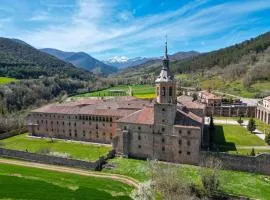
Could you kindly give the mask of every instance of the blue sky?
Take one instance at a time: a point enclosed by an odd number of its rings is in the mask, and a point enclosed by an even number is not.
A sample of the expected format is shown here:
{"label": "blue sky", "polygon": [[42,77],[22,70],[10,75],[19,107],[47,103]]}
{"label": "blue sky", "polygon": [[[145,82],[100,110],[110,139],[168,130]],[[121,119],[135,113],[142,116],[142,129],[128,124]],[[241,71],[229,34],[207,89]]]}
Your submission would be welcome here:
{"label": "blue sky", "polygon": [[167,33],[168,37],[169,53],[193,50],[205,52],[225,47],[256,36],[265,32],[270,31],[270,0],[195,0],[191,1],[177,0],[164,1],[160,0],[86,0],[1,0],[0,7],[0,37],[18,38],[23,40],[37,48],[43,48],[48,47],[68,51],[84,51],[100,59],[104,59],[115,56],[123,56],[132,57],[141,56],[145,57],[160,56],[163,52],[165,36]]}

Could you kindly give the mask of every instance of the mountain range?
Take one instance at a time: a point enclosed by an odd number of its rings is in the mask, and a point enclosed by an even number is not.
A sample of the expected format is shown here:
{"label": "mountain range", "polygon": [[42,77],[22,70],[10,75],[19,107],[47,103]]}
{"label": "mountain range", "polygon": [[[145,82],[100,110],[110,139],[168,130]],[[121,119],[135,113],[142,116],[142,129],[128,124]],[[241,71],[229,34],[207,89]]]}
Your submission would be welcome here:
{"label": "mountain range", "polygon": [[94,77],[93,73],[87,71],[76,67],[70,63],[61,60],[53,56],[46,53],[42,52],[21,40],[16,39],[12,39],[0,37],[0,76],[6,76],[13,77],[21,79],[38,78],[41,76],[53,76],[57,75],[60,77],[68,77],[72,78],[89,80]]}
{"label": "mountain range", "polygon": [[84,52],[67,52],[55,49],[49,48],[45,48],[43,49],[39,49],[43,52],[47,53],[56,57],[64,61],[71,63],[76,66],[92,72],[95,74],[100,75],[106,75],[114,73],[118,71],[118,69],[116,67],[108,65],[94,58],[88,54]]}
{"label": "mountain range", "polygon": [[[105,63],[109,65],[114,66],[120,69],[122,69],[137,66],[148,62],[149,61],[159,61],[162,59],[162,55],[161,57],[151,57],[149,58],[145,57],[141,57],[129,58],[125,56],[116,56],[114,57],[113,57],[103,61]],[[180,60],[196,56],[200,54],[199,52],[193,51],[189,51],[187,52],[178,52],[169,56],[171,60]]]}

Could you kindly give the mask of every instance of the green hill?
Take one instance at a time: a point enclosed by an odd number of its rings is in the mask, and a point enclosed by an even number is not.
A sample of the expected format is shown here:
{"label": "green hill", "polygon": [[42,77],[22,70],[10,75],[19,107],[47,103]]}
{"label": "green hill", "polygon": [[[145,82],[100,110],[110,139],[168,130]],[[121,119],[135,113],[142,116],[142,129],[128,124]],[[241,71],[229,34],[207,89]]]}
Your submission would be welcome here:
{"label": "green hill", "polygon": [[[210,88],[246,97],[258,97],[270,95],[270,32],[268,32],[259,36],[235,45],[193,57],[182,60],[171,62],[171,69],[176,75],[180,82],[181,86],[205,88],[203,89]],[[159,73],[161,67],[161,63],[150,61],[149,62],[123,70],[118,75],[119,77],[132,78],[135,80],[146,80],[155,76]]]}
{"label": "green hill", "polygon": [[60,60],[57,58],[46,53],[42,52],[27,44],[23,42],[18,42],[18,40],[5,38],[0,38],[0,76],[14,77],[20,79],[38,78],[41,76],[53,76],[57,75],[62,78],[69,77],[79,79],[92,79],[93,75],[92,73],[82,69],[79,69],[71,64]]}

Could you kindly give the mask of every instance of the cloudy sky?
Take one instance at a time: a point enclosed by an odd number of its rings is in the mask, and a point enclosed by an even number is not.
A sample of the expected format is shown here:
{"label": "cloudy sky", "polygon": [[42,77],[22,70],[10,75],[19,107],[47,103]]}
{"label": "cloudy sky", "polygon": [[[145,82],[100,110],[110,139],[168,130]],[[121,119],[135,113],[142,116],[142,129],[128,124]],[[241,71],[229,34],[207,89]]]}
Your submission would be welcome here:
{"label": "cloudy sky", "polygon": [[0,37],[18,38],[23,40],[37,48],[43,48],[48,47],[68,51],[84,51],[100,59],[105,59],[114,56],[126,56],[130,57],[143,56],[147,57],[152,56],[160,56],[163,52],[163,47],[166,33],[168,36],[169,52],[196,50],[196,51],[205,52],[228,46],[261,34],[270,30],[270,0],[195,0],[191,1],[177,0],[164,1],[159,0],[65,0],[1,0],[0,5]]}

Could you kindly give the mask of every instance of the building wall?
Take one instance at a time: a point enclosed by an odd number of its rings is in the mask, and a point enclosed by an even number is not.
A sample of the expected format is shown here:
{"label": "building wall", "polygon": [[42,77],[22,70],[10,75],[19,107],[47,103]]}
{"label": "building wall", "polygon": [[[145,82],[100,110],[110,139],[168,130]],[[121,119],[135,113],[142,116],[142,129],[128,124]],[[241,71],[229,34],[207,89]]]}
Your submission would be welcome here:
{"label": "building wall", "polygon": [[233,117],[243,116],[246,117],[255,117],[255,113],[256,107],[254,106],[233,106],[235,107],[229,106],[206,106],[205,111],[205,115],[208,116],[214,115],[215,116]]}
{"label": "building wall", "polygon": [[257,108],[256,109],[256,118],[262,121],[267,124],[270,124],[270,107],[266,107],[268,106],[268,103],[267,105],[264,101],[263,104],[258,104]]}
{"label": "building wall", "polygon": [[33,126],[29,126],[29,131],[32,135],[39,136],[50,137],[63,138],[77,140],[97,142],[104,143],[111,143],[112,139],[116,134],[118,117],[112,116],[87,116],[67,114],[59,114],[31,113],[28,120],[33,124],[36,124]]}
{"label": "building wall", "polygon": [[[140,158],[150,158],[165,161],[179,163],[198,164],[199,160],[201,139],[201,131],[199,127],[177,126],[172,125],[169,129],[167,129],[163,132],[155,132],[155,126],[151,125],[142,125],[127,123],[120,123],[119,128],[119,142],[117,150],[116,150],[118,154],[122,154],[128,156]],[[129,147],[125,150],[124,146]]]}

